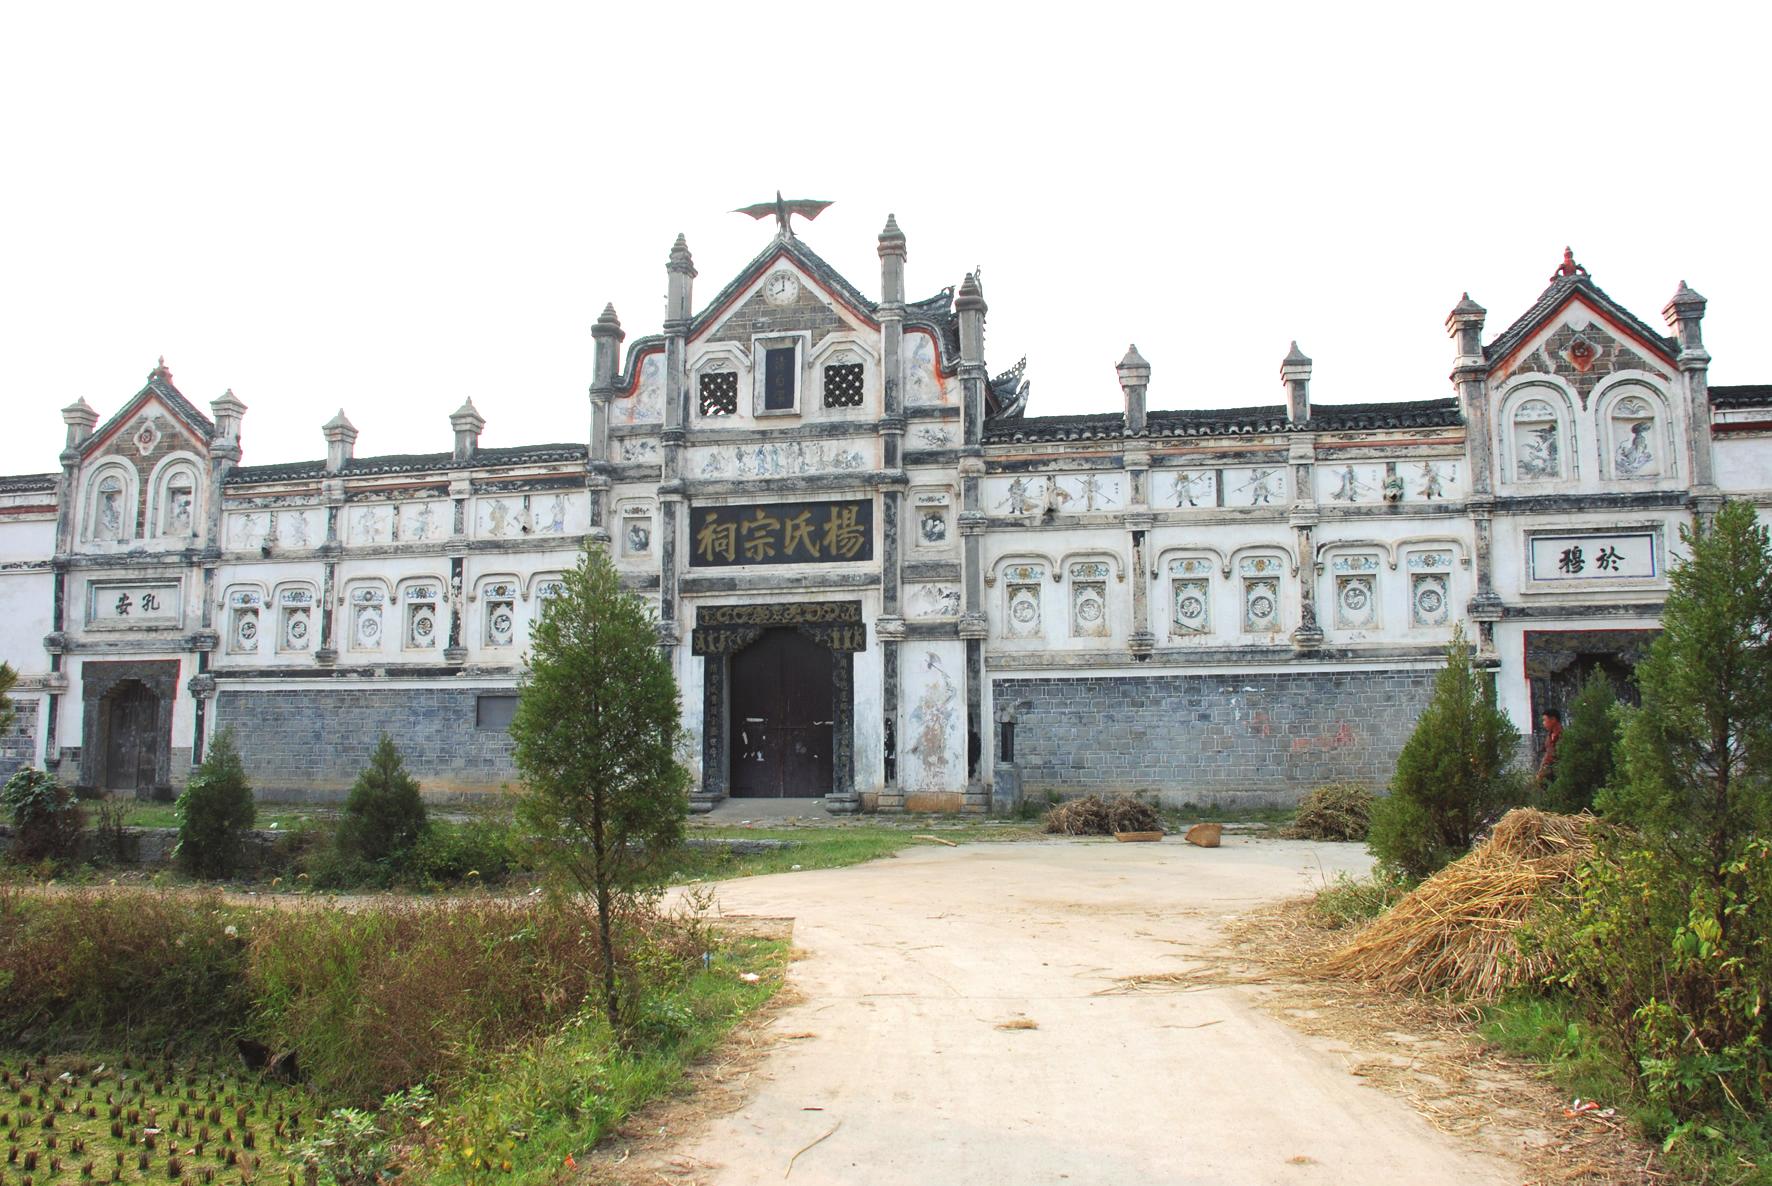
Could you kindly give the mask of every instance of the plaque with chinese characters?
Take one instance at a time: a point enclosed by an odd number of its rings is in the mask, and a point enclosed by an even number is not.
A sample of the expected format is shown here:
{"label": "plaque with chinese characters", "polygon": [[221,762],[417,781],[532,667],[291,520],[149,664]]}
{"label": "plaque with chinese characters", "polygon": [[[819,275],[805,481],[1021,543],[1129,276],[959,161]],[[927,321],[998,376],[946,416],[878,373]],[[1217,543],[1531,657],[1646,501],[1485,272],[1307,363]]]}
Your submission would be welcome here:
{"label": "plaque with chinese characters", "polygon": [[872,499],[758,504],[714,507],[693,507],[690,516],[690,561],[692,567],[860,562],[873,560]]}
{"label": "plaque with chinese characters", "polygon": [[1534,535],[1530,541],[1530,571],[1532,580],[1542,582],[1579,582],[1629,580],[1652,580],[1661,576],[1656,533],[1646,532],[1567,535]]}
{"label": "plaque with chinese characters", "polygon": [[134,583],[94,583],[88,585],[87,608],[87,625],[96,628],[128,629],[149,626],[177,625],[181,619],[180,608],[180,585],[176,582]]}

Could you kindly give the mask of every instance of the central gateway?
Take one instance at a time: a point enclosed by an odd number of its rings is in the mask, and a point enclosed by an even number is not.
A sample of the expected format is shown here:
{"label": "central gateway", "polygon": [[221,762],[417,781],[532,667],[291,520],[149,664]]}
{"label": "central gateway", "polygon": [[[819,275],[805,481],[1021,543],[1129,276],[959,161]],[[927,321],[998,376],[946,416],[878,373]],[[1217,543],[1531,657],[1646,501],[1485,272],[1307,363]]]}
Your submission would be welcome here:
{"label": "central gateway", "polygon": [[765,630],[759,639],[730,659],[731,710],[729,726],[731,794],[735,796],[784,797],[826,796],[832,791],[832,747],[834,719],[833,652],[792,628],[778,627]]}
{"label": "central gateway", "polygon": [[866,648],[866,630],[859,601],[699,606],[691,646],[704,660],[702,784],[695,805],[704,810],[728,796],[773,797],[824,797],[833,810],[855,809],[853,654]]}

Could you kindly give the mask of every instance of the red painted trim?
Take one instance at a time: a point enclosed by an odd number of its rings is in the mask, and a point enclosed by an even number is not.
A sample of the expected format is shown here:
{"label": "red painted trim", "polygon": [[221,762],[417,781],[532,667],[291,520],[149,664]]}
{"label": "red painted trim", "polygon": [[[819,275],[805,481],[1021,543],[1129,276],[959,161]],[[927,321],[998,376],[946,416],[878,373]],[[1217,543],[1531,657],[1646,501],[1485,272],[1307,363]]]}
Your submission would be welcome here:
{"label": "red painted trim", "polygon": [[1507,372],[1512,363],[1535,342],[1542,328],[1553,321],[1572,303],[1577,301],[1617,333],[1637,343],[1676,368],[1677,361],[1662,344],[1647,340],[1631,328],[1615,319],[1604,310],[1585,298],[1580,289],[1572,291],[1542,317],[1534,328],[1511,353],[1490,367],[1490,374],[1511,377]]}
{"label": "red painted trim", "polygon": [[9,516],[21,516],[31,514],[54,513],[58,508],[56,504],[18,505],[0,507],[0,517]]}
{"label": "red painted trim", "polygon": [[1741,432],[1759,432],[1772,430],[1772,420],[1759,420],[1755,421],[1734,421],[1714,422],[1712,426],[1713,434],[1727,434]]}
{"label": "red painted trim", "polygon": [[619,394],[621,398],[631,397],[637,393],[638,381],[643,369],[642,364],[644,359],[654,354],[665,354],[665,348],[662,344],[645,349],[636,355],[630,360],[633,368],[633,375],[629,386]]}

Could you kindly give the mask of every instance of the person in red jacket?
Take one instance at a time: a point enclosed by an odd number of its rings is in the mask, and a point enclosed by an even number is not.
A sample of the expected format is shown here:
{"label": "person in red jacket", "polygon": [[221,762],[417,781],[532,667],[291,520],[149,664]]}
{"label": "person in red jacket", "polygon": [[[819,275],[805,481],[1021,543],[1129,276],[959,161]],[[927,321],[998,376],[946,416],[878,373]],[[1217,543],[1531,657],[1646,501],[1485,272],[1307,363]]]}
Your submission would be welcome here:
{"label": "person in red jacket", "polygon": [[1541,761],[1536,777],[1537,785],[1541,788],[1547,784],[1554,775],[1558,746],[1563,728],[1560,713],[1555,709],[1546,711],[1542,714],[1541,721],[1545,736]]}

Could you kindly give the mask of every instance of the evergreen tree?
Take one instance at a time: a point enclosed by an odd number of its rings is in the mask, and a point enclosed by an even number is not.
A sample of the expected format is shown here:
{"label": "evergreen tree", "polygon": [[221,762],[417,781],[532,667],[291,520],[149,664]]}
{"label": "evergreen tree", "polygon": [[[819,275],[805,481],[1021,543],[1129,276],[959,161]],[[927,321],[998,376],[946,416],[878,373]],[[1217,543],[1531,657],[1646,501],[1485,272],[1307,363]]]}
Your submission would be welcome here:
{"label": "evergreen tree", "polygon": [[253,795],[229,727],[216,732],[201,763],[192,773],[177,802],[180,825],[176,855],[181,868],[192,875],[207,878],[224,878],[232,875],[238,865],[245,833],[251,828],[257,815]]}
{"label": "evergreen tree", "polygon": [[545,839],[545,857],[595,900],[598,917],[604,1011],[615,1033],[622,1033],[613,919],[641,887],[646,859],[679,842],[687,810],[688,774],[676,756],[681,733],[677,684],[659,646],[653,615],[640,598],[621,589],[618,574],[602,546],[590,544],[532,631],[529,669],[511,728],[515,760],[527,783],[518,808],[523,821]]}
{"label": "evergreen tree", "polygon": [[1753,833],[1764,834],[1772,822],[1772,545],[1751,504],[1730,501],[1722,506],[1708,530],[1681,529],[1688,558],[1672,569],[1660,633],[1636,674],[1642,706],[1627,715],[1620,752],[1622,776],[1618,790],[1601,800],[1608,814],[1645,831],[1692,873],[1720,885],[1725,871]]}
{"label": "evergreen tree", "polygon": [[1597,668],[1589,674],[1569,708],[1570,719],[1563,730],[1552,775],[1542,791],[1542,804],[1551,811],[1577,813],[1592,808],[1597,793],[1611,782],[1614,766],[1614,752],[1619,738],[1617,701],[1609,676]]}
{"label": "evergreen tree", "polygon": [[1509,770],[1520,735],[1497,703],[1493,680],[1472,665],[1472,650],[1460,629],[1455,634],[1431,699],[1399,755],[1389,794],[1373,803],[1368,845],[1382,863],[1410,877],[1425,877],[1467,851],[1477,834],[1504,806],[1519,799],[1520,783]]}
{"label": "evergreen tree", "polygon": [[403,759],[390,737],[382,734],[366,768],[359,775],[348,796],[338,832],[338,845],[345,854],[367,861],[387,861],[397,865],[405,860],[426,828],[426,810],[420,794],[420,785],[404,767]]}

